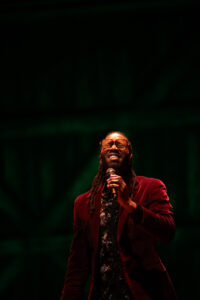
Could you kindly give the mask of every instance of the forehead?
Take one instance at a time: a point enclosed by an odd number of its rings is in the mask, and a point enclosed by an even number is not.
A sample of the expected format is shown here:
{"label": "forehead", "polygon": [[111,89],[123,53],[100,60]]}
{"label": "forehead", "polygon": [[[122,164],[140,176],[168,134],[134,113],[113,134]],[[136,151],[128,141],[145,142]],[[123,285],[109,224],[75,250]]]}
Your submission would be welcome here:
{"label": "forehead", "polygon": [[108,134],[106,137],[106,139],[110,139],[114,140],[119,139],[126,139],[127,141],[127,138],[122,134],[115,132],[114,133]]}

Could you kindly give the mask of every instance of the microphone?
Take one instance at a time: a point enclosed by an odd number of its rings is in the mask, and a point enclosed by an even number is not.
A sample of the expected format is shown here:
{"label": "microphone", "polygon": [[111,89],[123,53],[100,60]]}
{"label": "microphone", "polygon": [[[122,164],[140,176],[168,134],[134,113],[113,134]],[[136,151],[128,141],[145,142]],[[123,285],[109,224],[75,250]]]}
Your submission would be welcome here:
{"label": "microphone", "polygon": [[[110,178],[111,175],[115,175],[116,173],[115,169],[112,168],[108,168],[106,171],[106,177],[109,178]],[[117,193],[115,188],[113,187],[112,186],[111,190],[114,195],[115,197]]]}

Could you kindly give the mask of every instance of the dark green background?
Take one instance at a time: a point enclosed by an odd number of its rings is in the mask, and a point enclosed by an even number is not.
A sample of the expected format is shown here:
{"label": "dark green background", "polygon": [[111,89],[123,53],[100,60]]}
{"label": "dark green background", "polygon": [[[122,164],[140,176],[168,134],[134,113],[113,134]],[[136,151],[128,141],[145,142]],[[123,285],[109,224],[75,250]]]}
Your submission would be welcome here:
{"label": "dark green background", "polygon": [[200,147],[199,134],[200,120],[199,55],[200,51],[199,30],[199,6],[197,1],[68,1],[39,1],[1,2],[0,15],[0,126],[0,184],[1,232],[0,249],[1,264],[0,279],[0,299],[5,300],[9,299],[20,300],[59,300],[65,273],[69,248],[72,237],[73,202],[77,195],[89,189],[98,166],[98,142],[109,130],[120,130],[125,132],[133,143],[134,167],[137,174],[162,179],[167,186],[169,196],[174,207],[177,226],[177,233],[172,243],[168,245],[159,245],[160,255],[171,276],[180,299],[197,299],[199,294],[200,242],[200,188],[199,184],[200,162]]}

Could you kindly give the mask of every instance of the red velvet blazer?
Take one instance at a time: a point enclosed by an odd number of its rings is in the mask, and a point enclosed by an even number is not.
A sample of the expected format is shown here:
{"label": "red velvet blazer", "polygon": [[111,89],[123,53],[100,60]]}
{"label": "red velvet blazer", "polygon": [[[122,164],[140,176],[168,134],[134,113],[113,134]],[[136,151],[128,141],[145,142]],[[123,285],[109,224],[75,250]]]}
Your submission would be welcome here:
{"label": "red velvet blazer", "polygon": [[[121,206],[118,225],[118,243],[125,276],[127,282],[135,300],[173,300],[177,298],[171,281],[167,272],[158,255],[155,245],[156,241],[167,243],[173,238],[175,231],[175,224],[173,216],[173,210],[168,197],[165,185],[160,180],[141,176],[137,176],[137,182],[135,191],[132,199],[138,204],[139,209],[133,214],[128,214],[126,210]],[[88,299],[91,297],[94,281],[95,268],[98,245],[100,219],[101,187],[96,198],[96,206],[94,214],[90,215],[88,211],[87,201],[88,192],[77,197],[75,201],[74,214],[74,237],[72,242],[61,300],[81,300],[85,282],[89,274],[91,275],[90,292]]]}

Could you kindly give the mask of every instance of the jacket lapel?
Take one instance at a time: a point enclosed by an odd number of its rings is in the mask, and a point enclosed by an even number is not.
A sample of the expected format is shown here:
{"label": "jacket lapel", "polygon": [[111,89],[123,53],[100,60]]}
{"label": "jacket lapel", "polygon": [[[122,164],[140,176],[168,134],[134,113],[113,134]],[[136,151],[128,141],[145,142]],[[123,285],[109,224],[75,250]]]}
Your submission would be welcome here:
{"label": "jacket lapel", "polygon": [[101,185],[97,193],[95,201],[95,210],[92,216],[91,217],[91,230],[93,239],[94,251],[96,253],[98,246],[99,231],[100,223],[100,216],[101,198],[101,194],[102,190]]}
{"label": "jacket lapel", "polygon": [[[117,233],[118,243],[120,240],[123,228],[128,216],[128,214],[127,210],[122,207],[120,208],[120,212],[118,224],[118,235]],[[136,183],[133,194],[132,198],[134,202],[136,199],[135,200],[136,193],[139,187],[138,184],[139,183],[137,179],[136,177]]]}

